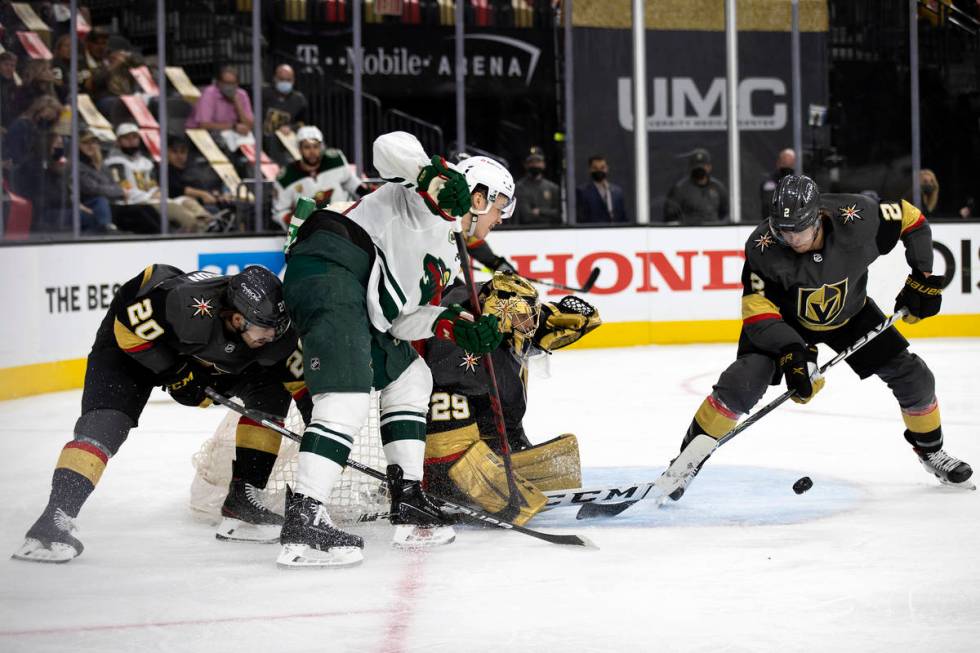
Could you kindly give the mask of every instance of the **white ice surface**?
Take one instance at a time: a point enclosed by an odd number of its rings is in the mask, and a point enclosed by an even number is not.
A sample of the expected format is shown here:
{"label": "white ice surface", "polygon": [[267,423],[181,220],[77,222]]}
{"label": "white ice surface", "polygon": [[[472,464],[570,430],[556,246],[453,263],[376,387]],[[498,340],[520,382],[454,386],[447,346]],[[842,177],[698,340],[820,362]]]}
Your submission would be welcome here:
{"label": "white ice surface", "polygon": [[[576,523],[574,509],[549,512],[530,526],[588,535],[600,551],[561,547],[499,530],[462,530],[454,545],[424,555],[389,549],[390,526],[377,524],[356,528],[367,540],[364,564],[353,569],[281,571],[274,564],[277,546],[223,543],[187,509],[191,456],[224,415],[221,409],[187,409],[154,395],[138,428],[114,459],[78,519],[86,552],[68,565],[40,565],[0,558],[0,651],[210,651],[218,652],[369,651],[980,651],[980,494],[941,487],[923,471],[905,440],[898,408],[884,384],[874,378],[861,383],[843,364],[829,373],[827,386],[811,405],[782,407],[717,452],[681,502],[659,511],[643,503],[611,520]],[[652,480],[674,454],[694,411],[735,351],[731,344],[563,352],[550,358],[551,378],[532,378],[528,432],[536,442],[565,431],[578,434],[588,479]],[[78,414],[79,391],[0,403],[0,553],[13,552],[46,502],[52,468]],[[935,371],[948,452],[975,464],[980,460],[980,395],[976,386],[980,340],[918,340],[912,344]],[[797,497],[789,486],[803,474],[814,478],[814,489]]]}

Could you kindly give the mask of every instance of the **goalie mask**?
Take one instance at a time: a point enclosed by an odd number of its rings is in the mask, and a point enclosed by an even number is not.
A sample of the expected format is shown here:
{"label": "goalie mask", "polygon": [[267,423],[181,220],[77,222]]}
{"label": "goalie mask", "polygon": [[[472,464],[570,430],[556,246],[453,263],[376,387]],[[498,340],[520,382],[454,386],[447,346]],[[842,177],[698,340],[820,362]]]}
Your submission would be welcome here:
{"label": "goalie mask", "polygon": [[521,357],[529,350],[531,338],[537,329],[540,316],[540,308],[537,289],[523,278],[511,272],[497,271],[492,279],[484,284],[480,292],[480,300],[483,313],[497,316],[501,333],[512,341],[514,352]]}

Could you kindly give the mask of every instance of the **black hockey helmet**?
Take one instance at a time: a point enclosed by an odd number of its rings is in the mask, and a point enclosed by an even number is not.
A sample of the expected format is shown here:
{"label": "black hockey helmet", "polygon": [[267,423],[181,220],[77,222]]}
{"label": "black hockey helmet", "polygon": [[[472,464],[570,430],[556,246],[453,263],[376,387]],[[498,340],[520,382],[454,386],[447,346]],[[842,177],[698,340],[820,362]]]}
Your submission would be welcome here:
{"label": "black hockey helmet", "polygon": [[796,232],[802,231],[816,224],[819,217],[819,191],[815,182],[805,175],[787,175],[781,179],[772,197],[769,218],[770,231],[775,239],[782,244],[787,244],[779,232],[783,231]]}
{"label": "black hockey helmet", "polygon": [[282,284],[278,277],[266,268],[259,266],[249,266],[245,270],[230,278],[226,291],[225,302],[228,307],[242,314],[248,323],[267,328],[274,328],[277,340],[287,331],[290,325],[290,320],[286,311],[283,296]]}

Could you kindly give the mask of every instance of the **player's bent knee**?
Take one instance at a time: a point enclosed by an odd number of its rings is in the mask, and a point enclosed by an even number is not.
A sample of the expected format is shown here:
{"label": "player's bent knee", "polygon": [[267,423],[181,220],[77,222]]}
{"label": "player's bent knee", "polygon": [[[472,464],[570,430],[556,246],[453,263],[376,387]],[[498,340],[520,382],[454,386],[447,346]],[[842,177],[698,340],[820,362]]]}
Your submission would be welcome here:
{"label": "player's bent knee", "polygon": [[419,358],[411,363],[398,378],[381,391],[381,410],[382,414],[392,411],[415,409],[427,414],[433,386],[432,374],[423,359]]}
{"label": "player's bent knee", "polygon": [[924,361],[915,354],[911,353],[905,350],[877,369],[877,375],[886,382],[901,406],[906,407],[913,407],[931,402],[935,396],[935,377]]}
{"label": "player's bent knee", "polygon": [[370,407],[370,395],[366,393],[322,393],[313,396],[313,407],[311,413],[311,423],[317,422],[331,426],[332,428],[341,427],[343,432],[356,433],[368,419]]}
{"label": "player's bent knee", "polygon": [[751,354],[740,357],[722,373],[714,388],[714,395],[731,411],[738,414],[746,414],[764,395],[774,374],[775,364],[771,358],[758,354]]}
{"label": "player's bent knee", "polygon": [[95,409],[83,413],[77,421],[74,430],[74,436],[75,440],[87,442],[97,447],[110,457],[114,455],[125,441],[131,429],[137,426],[131,417],[120,411],[109,409]]}

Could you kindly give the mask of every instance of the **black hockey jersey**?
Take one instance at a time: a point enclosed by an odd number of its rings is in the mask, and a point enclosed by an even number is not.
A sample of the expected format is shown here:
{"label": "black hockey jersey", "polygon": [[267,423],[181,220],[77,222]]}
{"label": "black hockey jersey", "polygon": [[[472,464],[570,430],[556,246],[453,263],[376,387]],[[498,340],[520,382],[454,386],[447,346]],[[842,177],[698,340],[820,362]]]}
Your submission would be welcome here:
{"label": "black hockey jersey", "polygon": [[179,357],[190,356],[208,364],[218,373],[239,374],[253,364],[266,367],[280,363],[296,350],[298,337],[291,327],[284,336],[273,342],[255,349],[249,348],[237,334],[229,333],[224,326],[224,294],[230,277],[199,271],[185,274],[173,266],[155,264],[147,267],[142,274],[126,283],[119,291],[121,301],[114,303],[113,332],[117,346],[155,374],[162,374],[174,367]]}
{"label": "black hockey jersey", "polygon": [[932,271],[932,240],[929,226],[921,212],[908,202],[879,204],[864,195],[842,194],[826,194],[821,197],[820,207],[825,241],[821,249],[800,254],[775,242],[767,221],[755,229],[746,243],[742,281],[743,287],[742,308],[743,334],[760,350],[774,353],[793,343],[801,342],[801,332],[834,330],[845,324],[865,305],[869,265],[879,256],[888,253],[900,239],[905,243],[907,261],[912,268],[925,272]]}

